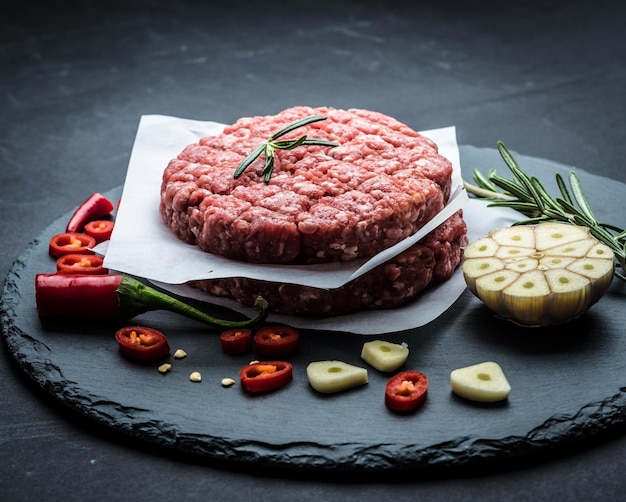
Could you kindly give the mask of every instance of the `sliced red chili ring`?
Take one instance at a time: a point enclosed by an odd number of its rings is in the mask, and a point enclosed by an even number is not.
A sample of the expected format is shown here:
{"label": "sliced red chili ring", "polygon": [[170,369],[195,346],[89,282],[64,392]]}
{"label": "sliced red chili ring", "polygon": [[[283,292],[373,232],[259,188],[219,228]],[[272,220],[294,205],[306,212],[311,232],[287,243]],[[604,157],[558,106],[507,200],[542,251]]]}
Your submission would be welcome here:
{"label": "sliced red chili ring", "polygon": [[252,333],[250,329],[244,328],[235,328],[233,329],[227,330],[221,333],[220,336],[221,347],[223,352],[229,355],[237,355],[245,353],[252,349]]}
{"label": "sliced red chili ring", "polygon": [[85,224],[84,229],[84,233],[94,238],[97,243],[103,242],[110,239],[114,226],[114,222],[110,220],[95,220],[89,222]]}
{"label": "sliced red chili ring", "polygon": [[292,327],[277,325],[279,326],[266,326],[259,329],[254,336],[254,340],[257,352],[261,357],[274,359],[278,359],[286,357],[295,353],[299,346],[299,341],[300,335],[298,331]]}
{"label": "sliced red chili ring", "polygon": [[115,337],[118,343],[120,351],[125,357],[140,361],[150,361],[160,359],[166,356],[170,353],[170,348],[166,336],[159,331],[152,328],[140,326],[128,326],[120,329],[116,332]]}
{"label": "sliced red chili ring", "polygon": [[57,258],[67,254],[95,254],[90,248],[92,248],[97,244],[94,238],[85,234],[76,232],[67,232],[55,235],[50,239],[49,246],[49,254]]}
{"label": "sliced red chili ring", "polygon": [[103,257],[89,254],[67,254],[58,258],[56,263],[57,271],[61,273],[99,275],[108,273],[108,269],[103,266]]}
{"label": "sliced red chili ring", "polygon": [[293,368],[291,363],[284,361],[264,361],[249,364],[241,369],[239,374],[242,389],[247,392],[252,393],[259,393],[273,391],[286,385],[293,379]]}
{"label": "sliced red chili ring", "polygon": [[428,379],[425,374],[417,371],[405,371],[397,374],[388,380],[385,390],[385,405],[390,409],[394,411],[410,411],[416,408],[424,402],[427,396],[428,384]]}

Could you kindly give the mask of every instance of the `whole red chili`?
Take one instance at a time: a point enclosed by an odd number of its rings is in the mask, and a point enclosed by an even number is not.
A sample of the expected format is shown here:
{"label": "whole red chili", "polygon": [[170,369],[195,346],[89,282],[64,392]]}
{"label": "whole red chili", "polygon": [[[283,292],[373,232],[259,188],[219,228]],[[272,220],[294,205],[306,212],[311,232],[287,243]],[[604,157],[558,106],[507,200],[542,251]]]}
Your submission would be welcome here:
{"label": "whole red chili", "polygon": [[69,254],[59,257],[56,263],[57,271],[61,273],[78,274],[90,274],[94,275],[107,274],[109,270],[103,266],[103,258],[99,256],[87,254]]}
{"label": "whole red chili", "polygon": [[113,203],[100,193],[93,193],[90,197],[85,200],[76,210],[68,222],[66,228],[66,232],[81,232],[87,222],[99,219],[110,214],[114,208]]}
{"label": "whole red chili", "polygon": [[84,233],[94,238],[97,243],[103,242],[110,239],[111,237],[114,226],[114,222],[110,220],[94,220],[85,224],[84,229]]}
{"label": "whole red chili", "polygon": [[284,386],[292,380],[293,376],[293,368],[290,362],[282,361],[265,361],[252,363],[242,368],[239,375],[242,389],[247,392],[254,393],[268,392]]}
{"label": "whole red chili", "polygon": [[224,353],[230,355],[237,355],[245,353],[252,349],[252,333],[250,329],[244,328],[234,328],[229,330],[223,331],[220,335],[221,348]]}
{"label": "whole red chili", "polygon": [[278,359],[286,357],[296,352],[299,346],[299,332],[294,328],[288,326],[278,325],[276,326],[265,326],[259,329],[254,336],[254,340],[257,353],[262,357],[267,358]]}
{"label": "whole red chili", "polygon": [[141,326],[128,326],[120,329],[116,332],[115,337],[118,343],[120,352],[126,357],[136,360],[143,361],[150,361],[163,358],[170,353],[170,348],[166,336],[162,333],[152,328]]}
{"label": "whole red chili", "polygon": [[76,232],[67,232],[55,235],[49,240],[49,254],[57,258],[67,254],[93,254],[92,248],[97,244],[94,238],[85,234]]}
{"label": "whole red chili", "polygon": [[388,380],[385,390],[385,404],[390,410],[403,412],[415,409],[425,401],[427,395],[428,385],[428,379],[425,374],[417,371],[404,371],[397,374]]}
{"label": "whole red chili", "polygon": [[258,313],[255,317],[240,321],[233,321],[216,318],[125,274],[90,275],[80,274],[36,274],[35,279],[35,295],[38,314],[41,318],[51,317],[114,321],[128,319],[145,312],[155,310],[166,310],[177,313],[211,326],[232,328],[248,326],[264,319],[267,315],[267,301],[259,296],[256,302]]}

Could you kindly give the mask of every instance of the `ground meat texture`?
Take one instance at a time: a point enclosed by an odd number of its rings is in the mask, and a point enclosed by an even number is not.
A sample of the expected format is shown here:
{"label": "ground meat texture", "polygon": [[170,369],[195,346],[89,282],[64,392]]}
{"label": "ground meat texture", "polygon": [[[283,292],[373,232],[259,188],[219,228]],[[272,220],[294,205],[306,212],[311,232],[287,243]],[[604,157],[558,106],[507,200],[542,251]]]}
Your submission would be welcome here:
{"label": "ground meat texture", "polygon": [[290,315],[334,315],[362,310],[395,308],[416,299],[422,291],[430,286],[448,280],[462,260],[463,249],[467,244],[467,229],[460,210],[416,244],[390,261],[379,266],[340,288],[328,290],[305,286],[240,278],[213,279],[192,282],[192,286],[218,296],[230,297],[246,305],[252,305],[259,294],[268,301],[272,311]]}
{"label": "ground meat texture", "polygon": [[[275,115],[242,118],[228,127],[218,136],[208,137],[188,146],[168,164],[163,174],[160,210],[164,222],[177,237],[210,253],[246,262],[285,264],[308,264],[368,258],[414,233],[443,208],[450,194],[452,169],[451,163],[439,154],[435,143],[396,120],[380,113],[363,110],[341,110],[330,108],[294,107]],[[289,123],[311,115],[325,115],[327,119],[293,131],[281,139],[295,138],[305,134],[309,137],[337,142],[338,147],[306,146],[276,152],[274,173],[269,183],[264,183],[260,174],[264,164],[262,155],[237,179],[232,176],[240,162],[264,140]]]}

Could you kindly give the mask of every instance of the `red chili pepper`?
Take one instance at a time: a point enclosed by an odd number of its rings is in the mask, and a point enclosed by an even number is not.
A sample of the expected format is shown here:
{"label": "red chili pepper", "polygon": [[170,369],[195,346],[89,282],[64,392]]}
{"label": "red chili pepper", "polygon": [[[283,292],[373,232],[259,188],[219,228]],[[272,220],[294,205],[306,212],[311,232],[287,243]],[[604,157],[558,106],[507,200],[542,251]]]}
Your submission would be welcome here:
{"label": "red chili pepper", "polygon": [[293,376],[293,367],[289,362],[283,361],[269,361],[265,362],[258,362],[250,364],[242,368],[239,375],[242,389],[247,392],[252,393],[259,393],[272,391],[284,386],[292,380]]}
{"label": "red chili pepper", "polygon": [[100,193],[94,193],[79,206],[69,221],[66,228],[66,232],[78,232],[82,231],[86,223],[98,219],[108,215],[113,211],[114,207],[111,201],[110,201]]}
{"label": "red chili pepper", "polygon": [[99,275],[108,273],[108,269],[103,266],[103,258],[100,256],[84,254],[68,254],[58,258],[56,263],[57,271],[61,273],[78,274],[84,274]]}
{"label": "red chili pepper", "polygon": [[151,361],[163,358],[170,353],[170,347],[166,337],[163,333],[151,328],[140,326],[130,326],[119,329],[116,333],[115,337],[118,343],[120,351],[124,356],[134,360],[145,361]]}
{"label": "red chili pepper", "polygon": [[114,222],[110,220],[95,220],[89,222],[85,224],[84,229],[84,233],[94,238],[97,243],[103,242],[110,239],[114,226]]}
{"label": "red chili pepper", "polygon": [[425,374],[415,371],[405,371],[397,374],[388,380],[385,390],[385,405],[390,409],[394,411],[409,411],[416,408],[425,401],[427,395],[428,385],[428,380]]}
{"label": "red chili pepper", "polygon": [[252,346],[252,333],[250,329],[244,328],[236,328],[221,332],[220,337],[221,347],[223,352],[229,355],[237,355],[245,353],[251,350]]}
{"label": "red chili pepper", "polygon": [[115,321],[129,319],[142,313],[154,310],[166,310],[180,314],[211,326],[226,328],[237,328],[247,326],[265,319],[268,305],[262,297],[258,297],[256,303],[258,313],[255,317],[241,321],[222,320],[209,315],[175,298],[153,288],[125,274],[90,275],[78,274],[37,274],[35,278],[35,293],[38,315],[43,318],[51,317]]}
{"label": "red chili pepper", "polygon": [[67,254],[91,254],[95,253],[89,248],[92,248],[97,244],[94,238],[85,234],[74,232],[67,232],[55,235],[49,240],[49,254],[57,258]]}
{"label": "red chili pepper", "polygon": [[261,357],[274,359],[278,359],[286,357],[295,353],[299,346],[299,340],[300,336],[298,331],[292,327],[284,326],[266,326],[259,329],[254,336],[254,340],[257,352]]}

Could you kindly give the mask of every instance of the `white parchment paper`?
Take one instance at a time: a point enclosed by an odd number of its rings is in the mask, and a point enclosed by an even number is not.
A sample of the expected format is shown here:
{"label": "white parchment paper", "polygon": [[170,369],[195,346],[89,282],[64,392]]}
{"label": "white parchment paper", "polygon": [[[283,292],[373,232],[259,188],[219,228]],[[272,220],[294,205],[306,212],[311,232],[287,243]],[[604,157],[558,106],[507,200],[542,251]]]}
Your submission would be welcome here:
{"label": "white parchment paper", "polygon": [[[233,301],[214,297],[184,285],[189,280],[231,277],[245,277],[325,288],[336,288],[346,283],[411,246],[459,209],[463,208],[470,240],[480,237],[495,227],[510,225],[516,218],[514,211],[485,210],[484,202],[469,199],[462,185],[459,153],[454,126],[421,132],[437,143],[440,153],[449,159],[454,166],[453,195],[448,205],[419,232],[367,261],[323,265],[289,266],[262,265],[242,263],[203,252],[195,246],[184,243],[174,236],[162,221],[159,214],[160,188],[163,171],[170,160],[176,156],[188,145],[203,137],[220,133],[225,125],[208,121],[197,121],[161,115],[146,115],[141,118],[130,160],[114,231],[110,241],[96,250],[105,255],[105,267],[147,279],[175,293],[227,306],[248,314],[250,310]],[[406,307],[323,318],[302,318],[271,314],[269,320],[306,328],[344,331],[362,334],[377,334],[404,330],[421,326],[433,320],[450,307],[465,289],[465,282],[458,270],[449,281],[430,290]]]}

